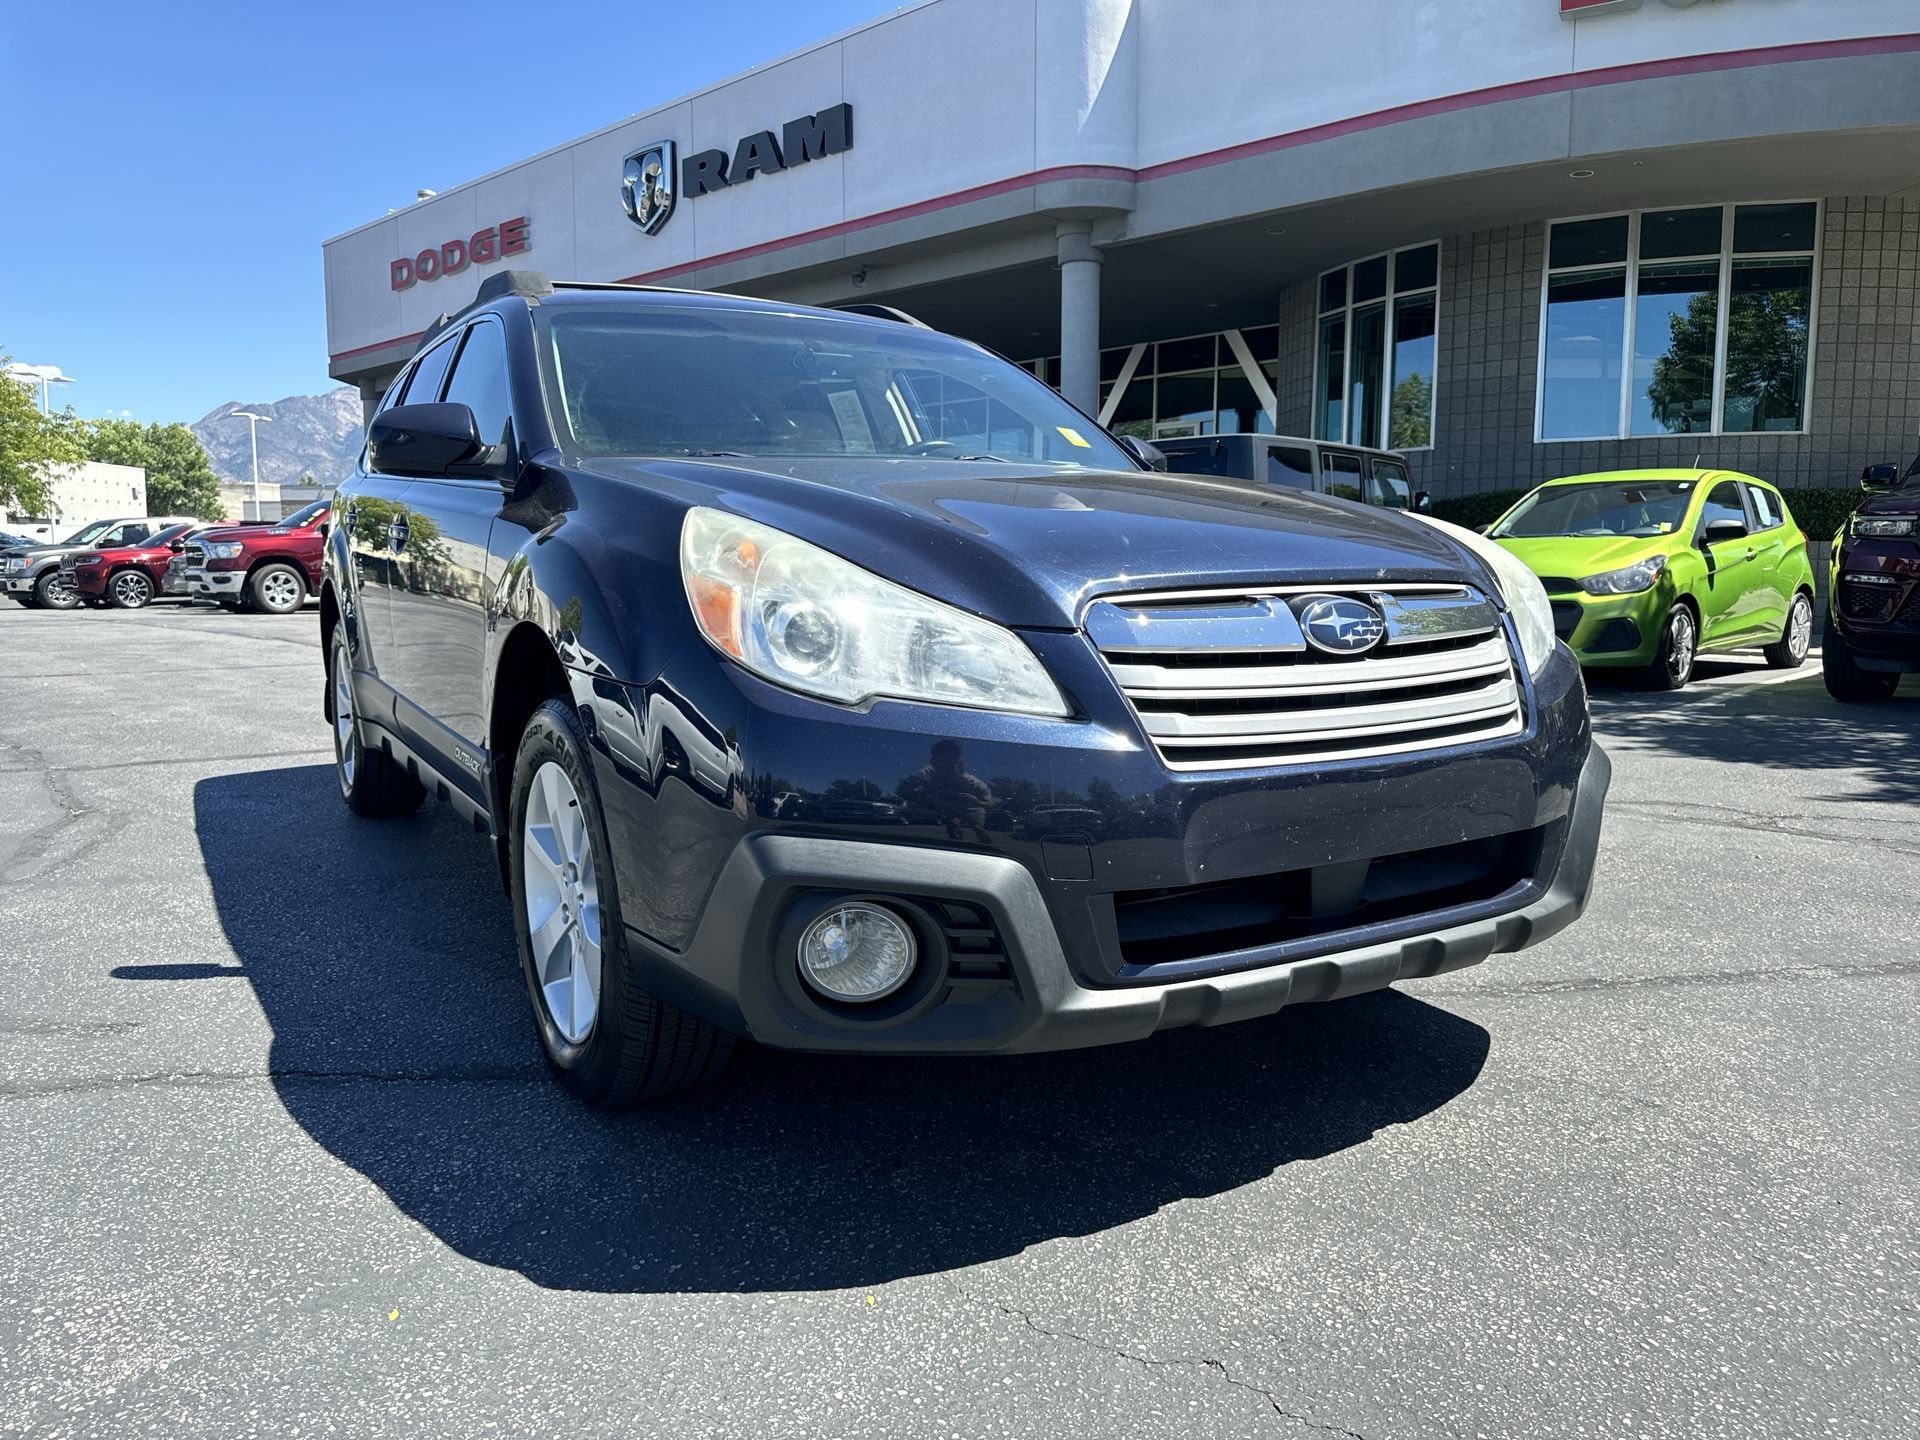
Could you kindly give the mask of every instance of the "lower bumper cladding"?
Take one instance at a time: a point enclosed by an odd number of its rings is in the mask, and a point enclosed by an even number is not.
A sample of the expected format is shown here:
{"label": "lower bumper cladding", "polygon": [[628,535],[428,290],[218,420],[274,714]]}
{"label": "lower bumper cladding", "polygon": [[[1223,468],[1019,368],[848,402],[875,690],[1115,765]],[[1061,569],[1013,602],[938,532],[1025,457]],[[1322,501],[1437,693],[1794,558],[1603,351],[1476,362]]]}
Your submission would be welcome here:
{"label": "lower bumper cladding", "polygon": [[[687,949],[671,950],[630,929],[628,936],[648,989],[713,1021],[778,1048],[881,1053],[1018,1053],[1118,1043],[1176,1027],[1220,1024],[1272,1014],[1289,1005],[1337,999],[1465,967],[1546,939],[1580,916],[1591,890],[1610,763],[1597,745],[1591,748],[1565,819],[1476,853],[1457,886],[1417,913],[1393,913],[1350,930],[1285,921],[1262,945],[1182,958],[1173,965],[1129,965],[1116,954],[1109,983],[1089,984],[1068,958],[1057,922],[1032,871],[1006,856],[849,840],[761,833],[743,840],[731,853]],[[895,1000],[875,1012],[820,1003],[790,978],[792,918],[827,895],[897,902],[921,930],[926,973]],[[1259,936],[1257,916],[1246,926],[1221,930],[1239,943]],[[1311,887],[1340,881],[1309,876],[1307,914],[1314,908]]]}

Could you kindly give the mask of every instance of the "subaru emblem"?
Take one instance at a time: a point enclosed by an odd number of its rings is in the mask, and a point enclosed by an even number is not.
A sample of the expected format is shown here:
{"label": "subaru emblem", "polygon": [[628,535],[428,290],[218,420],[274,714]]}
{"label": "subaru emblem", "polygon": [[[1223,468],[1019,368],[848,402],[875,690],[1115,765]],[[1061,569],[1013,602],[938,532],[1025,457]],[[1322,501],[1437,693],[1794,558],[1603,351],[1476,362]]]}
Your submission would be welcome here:
{"label": "subaru emblem", "polygon": [[1385,620],[1380,610],[1368,602],[1348,596],[1316,596],[1301,602],[1297,613],[1305,639],[1314,648],[1334,655],[1356,655],[1374,648],[1386,636]]}
{"label": "subaru emblem", "polygon": [[657,233],[665,224],[673,211],[676,194],[675,163],[675,141],[663,140],[632,151],[624,158],[621,188],[622,204],[630,220],[647,234]]}

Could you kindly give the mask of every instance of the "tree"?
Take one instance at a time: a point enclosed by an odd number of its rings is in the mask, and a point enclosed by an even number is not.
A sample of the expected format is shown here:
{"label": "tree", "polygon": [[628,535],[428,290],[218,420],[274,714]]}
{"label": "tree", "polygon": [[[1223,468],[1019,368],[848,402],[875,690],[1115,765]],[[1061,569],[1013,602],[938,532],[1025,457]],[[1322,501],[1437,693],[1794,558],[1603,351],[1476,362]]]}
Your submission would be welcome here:
{"label": "tree", "polygon": [[143,425],[127,419],[101,419],[86,425],[87,458],[103,462],[137,466],[147,471],[147,505],[150,515],[193,515],[205,519],[222,518],[219,483],[200,444],[188,428],[180,423]]}
{"label": "tree", "polygon": [[1391,427],[1390,446],[1395,449],[1421,448],[1431,444],[1433,400],[1432,379],[1416,371],[1410,374],[1395,387],[1391,400]]}
{"label": "tree", "polygon": [[[0,379],[0,511],[31,515],[46,515],[51,513],[51,489],[48,472],[49,465],[80,462],[86,457],[71,410],[59,415],[43,416],[37,407],[31,389],[10,379]],[[0,351],[0,368],[11,358]]]}
{"label": "tree", "polygon": [[[1789,417],[1798,423],[1804,392],[1809,296],[1805,287],[1789,286],[1785,288],[1736,290],[1730,300],[1725,389],[1729,428],[1764,429],[1766,420]],[[1670,316],[1670,350],[1656,361],[1647,392],[1653,414],[1666,429],[1677,431],[1709,428],[1718,312],[1716,293],[1695,294],[1683,311]]]}

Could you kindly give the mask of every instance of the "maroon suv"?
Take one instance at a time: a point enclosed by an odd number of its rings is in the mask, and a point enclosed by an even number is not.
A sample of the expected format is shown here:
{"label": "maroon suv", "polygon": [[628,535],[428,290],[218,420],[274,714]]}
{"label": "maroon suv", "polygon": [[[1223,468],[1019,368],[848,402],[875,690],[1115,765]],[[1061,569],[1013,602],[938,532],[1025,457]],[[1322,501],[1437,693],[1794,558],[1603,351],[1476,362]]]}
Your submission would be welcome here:
{"label": "maroon suv", "polygon": [[331,505],[323,499],[275,524],[232,527],[195,536],[185,551],[189,594],[195,599],[211,599],[231,608],[249,607],[275,614],[295,613],[320,584],[323,549]]}
{"label": "maroon suv", "polygon": [[77,551],[61,557],[60,568],[84,603],[126,609],[141,609],[161,593],[164,575],[173,554],[176,542],[196,528],[198,522],[175,523],[135,543]]}

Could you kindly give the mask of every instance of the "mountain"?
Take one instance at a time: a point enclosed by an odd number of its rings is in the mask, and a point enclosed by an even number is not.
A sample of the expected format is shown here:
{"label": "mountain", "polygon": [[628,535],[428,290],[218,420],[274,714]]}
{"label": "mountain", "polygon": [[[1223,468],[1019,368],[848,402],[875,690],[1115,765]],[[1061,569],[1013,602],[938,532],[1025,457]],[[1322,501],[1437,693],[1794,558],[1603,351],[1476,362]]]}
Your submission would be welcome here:
{"label": "mountain", "polygon": [[363,435],[361,400],[353,387],[338,387],[324,394],[288,397],[269,404],[234,401],[219,406],[189,427],[205,449],[215,472],[224,480],[247,482],[252,478],[248,420],[227,418],[235,411],[246,410],[272,417],[270,423],[258,423],[259,477],[262,482],[296,483],[307,473],[327,487],[338,483],[352,469]]}

